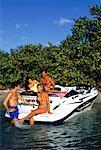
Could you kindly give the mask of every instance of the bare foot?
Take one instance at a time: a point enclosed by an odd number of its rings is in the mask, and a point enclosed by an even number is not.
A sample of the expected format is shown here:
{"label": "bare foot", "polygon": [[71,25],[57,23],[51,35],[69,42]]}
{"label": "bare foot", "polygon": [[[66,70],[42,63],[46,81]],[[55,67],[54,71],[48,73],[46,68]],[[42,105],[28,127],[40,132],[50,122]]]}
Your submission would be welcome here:
{"label": "bare foot", "polygon": [[18,121],[22,123],[24,122],[24,119],[19,119]]}
{"label": "bare foot", "polygon": [[50,114],[54,114],[52,112],[48,112]]}
{"label": "bare foot", "polygon": [[15,119],[14,118],[13,123],[15,126],[20,122],[19,119]]}
{"label": "bare foot", "polygon": [[30,125],[34,125],[34,122],[33,118],[30,118]]}
{"label": "bare foot", "polygon": [[12,119],[11,123],[14,124],[14,121]]}

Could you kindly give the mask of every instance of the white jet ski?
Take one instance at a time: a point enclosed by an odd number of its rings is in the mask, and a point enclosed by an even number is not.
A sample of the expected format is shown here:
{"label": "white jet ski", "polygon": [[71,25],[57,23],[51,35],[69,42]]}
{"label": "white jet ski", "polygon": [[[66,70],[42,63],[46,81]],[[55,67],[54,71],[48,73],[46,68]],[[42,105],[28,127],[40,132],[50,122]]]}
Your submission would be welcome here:
{"label": "white jet ski", "polygon": [[[61,92],[65,91],[66,92],[67,90],[67,94],[62,98],[56,94],[49,94],[50,103],[50,107],[51,111],[53,114],[50,114],[46,113],[37,115],[33,117],[36,123],[44,123],[59,124],[66,121],[71,118],[80,113],[84,111],[86,111],[92,108],[93,105],[98,94],[98,93],[97,89],[89,87],[90,86],[86,86],[70,87],[64,87],[57,85],[55,86],[55,90],[61,91]],[[31,90],[29,93],[23,92],[20,94],[31,103],[35,102],[35,106],[30,106],[25,104],[21,101],[19,99],[19,106],[18,104],[19,112],[19,119],[20,119],[26,116],[33,110],[37,109],[39,104],[38,103],[36,99],[36,93],[33,93]],[[10,112],[6,112],[5,115],[5,116],[10,118],[9,113]]]}

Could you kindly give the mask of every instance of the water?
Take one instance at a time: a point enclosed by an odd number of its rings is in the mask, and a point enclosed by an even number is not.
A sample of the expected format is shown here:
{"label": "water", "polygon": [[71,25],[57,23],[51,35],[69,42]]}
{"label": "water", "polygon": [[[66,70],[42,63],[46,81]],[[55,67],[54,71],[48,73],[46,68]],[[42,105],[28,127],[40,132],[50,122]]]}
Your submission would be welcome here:
{"label": "water", "polygon": [[61,125],[56,126],[48,125],[36,125],[31,128],[32,129],[25,130],[19,129],[13,126],[4,116],[4,109],[2,109],[0,114],[1,122],[0,132],[1,137],[0,142],[1,140],[0,150],[48,150],[101,150],[101,104],[95,104],[92,110],[83,113],[73,118],[67,122]]}

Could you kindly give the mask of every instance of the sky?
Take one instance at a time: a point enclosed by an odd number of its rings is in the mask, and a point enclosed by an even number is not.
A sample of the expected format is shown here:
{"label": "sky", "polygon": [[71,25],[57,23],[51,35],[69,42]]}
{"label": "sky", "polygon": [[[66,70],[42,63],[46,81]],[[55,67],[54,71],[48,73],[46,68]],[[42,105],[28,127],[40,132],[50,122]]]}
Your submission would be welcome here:
{"label": "sky", "polygon": [[74,23],[74,18],[76,19],[80,17],[86,16],[90,18],[89,5],[93,5],[96,4],[100,6],[101,6],[101,0],[0,0],[0,49],[9,52],[11,48],[16,48],[22,45],[31,44],[37,44],[39,43],[45,46],[50,42],[57,45],[69,35],[72,33],[71,30]]}

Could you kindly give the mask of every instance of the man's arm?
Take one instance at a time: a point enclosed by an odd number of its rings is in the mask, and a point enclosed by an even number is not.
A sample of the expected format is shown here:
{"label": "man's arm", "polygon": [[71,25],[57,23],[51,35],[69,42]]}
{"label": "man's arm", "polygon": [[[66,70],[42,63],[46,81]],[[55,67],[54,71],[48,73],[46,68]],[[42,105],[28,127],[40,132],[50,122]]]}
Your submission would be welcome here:
{"label": "man's arm", "polygon": [[33,104],[31,104],[19,94],[18,93],[18,98],[26,104],[30,105],[31,106],[35,105]]}
{"label": "man's arm", "polygon": [[13,93],[9,93],[5,99],[3,103],[4,106],[7,111],[11,111],[10,110],[8,106],[9,99],[11,98],[12,94]]}
{"label": "man's arm", "polygon": [[55,83],[53,79],[51,78],[50,77],[51,86],[52,84],[52,89],[54,89],[55,85]]}

